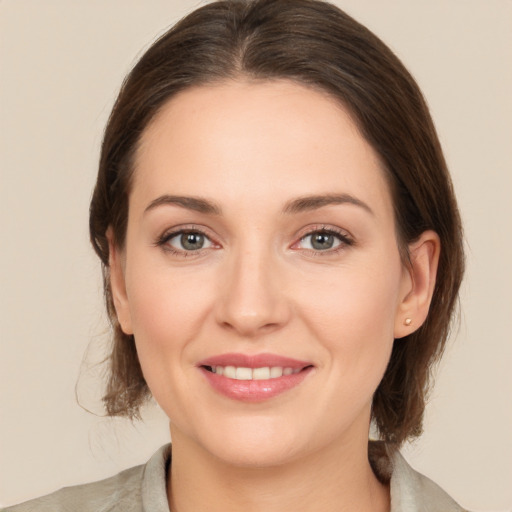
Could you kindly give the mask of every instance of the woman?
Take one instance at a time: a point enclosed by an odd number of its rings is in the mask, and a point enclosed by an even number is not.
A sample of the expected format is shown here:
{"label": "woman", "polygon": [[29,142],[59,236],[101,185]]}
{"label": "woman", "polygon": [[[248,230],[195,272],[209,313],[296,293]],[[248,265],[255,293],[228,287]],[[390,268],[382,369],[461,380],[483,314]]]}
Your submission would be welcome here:
{"label": "woman", "polygon": [[[330,4],[309,0],[263,0],[252,2],[215,2],[197,10],[160,38],[145,54],[125,81],[107,126],[90,218],[91,240],[103,263],[107,306],[114,330],[110,380],[104,400],[109,414],[133,417],[151,393],[169,417],[173,447],[164,447],[143,467],[134,468],[105,481],[67,489],[10,510],[231,510],[359,510],[364,511],[463,510],[437,486],[408,467],[397,451],[403,442],[420,434],[430,369],[442,353],[463,272],[461,225],[448,173],[429,113],[416,84],[395,56],[373,34]],[[368,444],[368,430],[373,420],[383,442]]]}

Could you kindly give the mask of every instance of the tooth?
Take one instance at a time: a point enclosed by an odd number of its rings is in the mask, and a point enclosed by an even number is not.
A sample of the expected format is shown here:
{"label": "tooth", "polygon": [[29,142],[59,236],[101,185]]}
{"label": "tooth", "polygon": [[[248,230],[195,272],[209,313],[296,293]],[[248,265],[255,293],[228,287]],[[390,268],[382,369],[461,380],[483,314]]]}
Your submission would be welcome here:
{"label": "tooth", "polygon": [[238,380],[252,380],[253,375],[252,374],[253,372],[251,368],[241,367],[237,367],[236,370],[236,377],[234,377]]}
{"label": "tooth", "polygon": [[301,369],[294,369],[290,367],[261,367],[252,369],[247,367],[223,366],[218,365],[216,366],[211,366],[211,372],[219,375],[223,375],[228,378],[239,380],[261,380],[277,378],[294,374],[299,373]]}
{"label": "tooth", "polygon": [[269,379],[270,377],[270,368],[268,367],[263,367],[259,368],[254,368],[253,371],[253,379],[256,380],[260,380]]}
{"label": "tooth", "polygon": [[225,366],[224,369],[223,375],[229,378],[236,379],[236,368],[233,366]]}
{"label": "tooth", "polygon": [[282,377],[283,373],[283,368],[281,367],[272,367],[270,370],[270,378],[275,378]]}

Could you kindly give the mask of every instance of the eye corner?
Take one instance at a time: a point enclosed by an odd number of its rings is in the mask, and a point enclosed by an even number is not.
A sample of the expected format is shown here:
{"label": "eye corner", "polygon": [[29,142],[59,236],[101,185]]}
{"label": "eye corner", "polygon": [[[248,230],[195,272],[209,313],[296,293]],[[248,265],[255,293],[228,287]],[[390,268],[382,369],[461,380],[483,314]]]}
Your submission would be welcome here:
{"label": "eye corner", "polygon": [[[297,241],[292,244],[290,248],[294,250],[303,250],[315,255],[329,255],[334,254],[348,247],[355,245],[355,239],[345,230],[331,226],[321,225],[316,225],[308,228],[301,233]],[[305,243],[309,244],[309,247],[300,247]],[[318,238],[314,239],[315,235]]]}
{"label": "eye corner", "polygon": [[222,246],[204,229],[200,227],[191,225],[189,226],[178,226],[164,231],[155,241],[153,245],[160,248],[165,252],[180,257],[185,257],[198,256],[211,249],[217,249]]}

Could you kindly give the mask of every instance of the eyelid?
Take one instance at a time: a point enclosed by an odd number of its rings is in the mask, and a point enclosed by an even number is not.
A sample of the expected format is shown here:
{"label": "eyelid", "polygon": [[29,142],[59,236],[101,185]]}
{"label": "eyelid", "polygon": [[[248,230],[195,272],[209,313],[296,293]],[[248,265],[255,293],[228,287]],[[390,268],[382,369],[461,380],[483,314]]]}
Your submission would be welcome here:
{"label": "eyelid", "polygon": [[323,250],[325,251],[310,249],[302,249],[315,254],[332,254],[348,246],[351,246],[355,244],[354,237],[346,230],[335,226],[322,224],[305,227],[297,236],[297,240],[291,246],[292,249],[301,249],[297,247],[305,238],[316,233],[324,233],[332,235],[338,238],[341,243],[334,248]]}
{"label": "eyelid", "polygon": [[[213,248],[219,248],[221,245],[210,232],[211,231],[203,226],[192,224],[184,225],[175,226],[166,230],[159,236],[158,236],[153,245],[160,247],[164,250],[171,253],[184,256],[191,256],[198,255],[205,251],[211,250]],[[187,251],[188,250],[182,250],[172,246],[168,243],[171,239],[185,233],[197,233],[205,237],[211,243],[210,247]]]}
{"label": "eyelid", "polygon": [[[197,252],[204,249],[207,249],[213,246],[213,243],[210,238],[206,235],[197,231],[184,230],[166,237],[166,244],[168,244],[175,249],[179,251],[190,252],[190,253]],[[206,246],[201,247],[198,249],[183,249],[173,244],[173,242],[177,241],[181,242],[184,235],[186,236],[189,235],[200,236],[206,242]]]}

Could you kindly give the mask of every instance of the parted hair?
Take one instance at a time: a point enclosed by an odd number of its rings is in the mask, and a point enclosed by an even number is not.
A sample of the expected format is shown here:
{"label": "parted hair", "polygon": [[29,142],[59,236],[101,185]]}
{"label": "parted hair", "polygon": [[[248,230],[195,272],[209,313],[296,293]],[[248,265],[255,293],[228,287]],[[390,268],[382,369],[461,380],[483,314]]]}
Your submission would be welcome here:
{"label": "parted hair", "polygon": [[372,416],[382,439],[398,447],[404,440],[420,435],[433,368],[443,352],[457,304],[458,292],[464,269],[463,244],[461,222],[448,170],[427,105],[415,81],[392,51],[369,30],[332,4],[319,0],[223,0],[210,3],[192,12],[164,34],[145,52],[123,83],[105,130],[97,179],[90,207],[90,235],[92,244],[102,263],[107,311],[112,325],[112,344],[110,352],[107,384],[103,399],[108,416],[138,417],[140,407],[151,395],[140,366],[133,337],[123,333],[116,316],[109,280],[109,245],[106,234],[111,228],[115,245],[124,248],[135,154],[143,132],[162,107],[178,92],[190,87],[232,80],[289,80],[326,92],[347,108],[363,135],[379,156],[392,194],[398,244],[404,265],[408,264],[407,247],[426,230],[434,230],[440,238],[441,250],[436,284],[427,320],[419,329],[404,338],[395,340],[387,370],[373,397]]}

